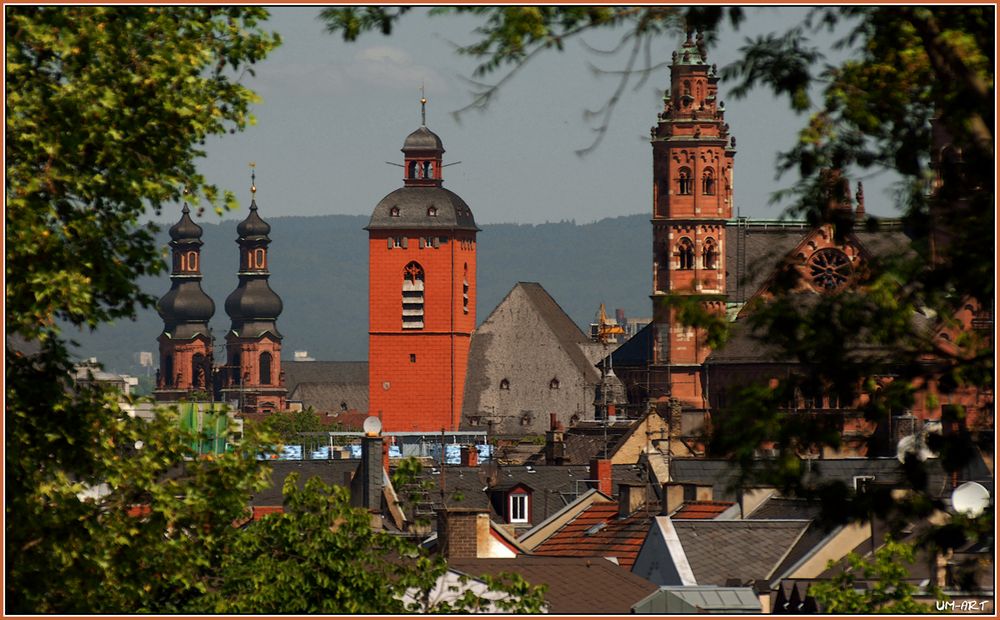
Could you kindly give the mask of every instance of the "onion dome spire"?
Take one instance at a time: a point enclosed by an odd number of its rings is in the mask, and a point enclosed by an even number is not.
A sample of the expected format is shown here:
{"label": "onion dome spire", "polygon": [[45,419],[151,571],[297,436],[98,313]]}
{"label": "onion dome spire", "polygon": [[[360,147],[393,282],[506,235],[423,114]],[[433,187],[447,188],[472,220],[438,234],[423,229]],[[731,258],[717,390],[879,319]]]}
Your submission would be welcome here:
{"label": "onion dome spire", "polygon": [[183,206],[181,218],[169,231],[172,254],[171,288],[160,300],[157,305],[157,310],[164,322],[163,334],[172,339],[190,339],[200,335],[211,337],[208,322],[214,314],[215,308],[214,301],[201,289],[200,255],[202,228],[192,221],[189,208],[186,201]]}
{"label": "onion dome spire", "polygon": [[254,170],[251,187],[252,199],[248,216],[237,227],[238,237],[236,241],[240,249],[239,285],[226,299],[225,309],[232,322],[230,329],[240,337],[257,338],[268,332],[281,339],[275,323],[283,308],[282,299],[269,287],[268,253],[270,225],[260,217],[255,199],[256,190]]}

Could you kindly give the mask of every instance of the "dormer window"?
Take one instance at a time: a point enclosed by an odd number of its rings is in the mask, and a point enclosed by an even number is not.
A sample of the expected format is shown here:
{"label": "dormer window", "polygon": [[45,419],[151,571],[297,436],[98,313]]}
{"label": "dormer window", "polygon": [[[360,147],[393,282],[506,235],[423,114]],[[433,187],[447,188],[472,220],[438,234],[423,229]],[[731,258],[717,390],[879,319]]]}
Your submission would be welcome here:
{"label": "dormer window", "polygon": [[394,206],[390,210],[390,216],[393,217],[399,217],[400,215],[400,210],[399,208]]}
{"label": "dormer window", "polygon": [[523,491],[516,492],[511,492],[508,496],[508,523],[529,523],[529,495]]}
{"label": "dormer window", "polygon": [[427,215],[430,217],[437,217],[438,212],[436,207],[432,206],[427,209]]}
{"label": "dormer window", "polygon": [[560,381],[556,378],[552,378],[549,384],[549,389],[552,390],[558,390],[560,386]]}
{"label": "dormer window", "polygon": [[505,390],[505,391],[510,389],[510,383],[508,379],[505,378],[500,381],[499,388],[501,390]]}

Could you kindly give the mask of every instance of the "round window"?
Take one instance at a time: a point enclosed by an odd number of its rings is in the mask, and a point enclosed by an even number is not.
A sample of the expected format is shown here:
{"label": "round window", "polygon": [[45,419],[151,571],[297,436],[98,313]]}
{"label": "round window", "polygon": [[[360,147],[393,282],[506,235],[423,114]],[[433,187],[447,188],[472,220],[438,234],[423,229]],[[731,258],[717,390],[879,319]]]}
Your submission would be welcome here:
{"label": "round window", "polygon": [[833,248],[825,248],[816,252],[809,258],[808,263],[809,274],[814,288],[823,291],[835,291],[847,284],[853,274],[853,268],[849,258],[843,251]]}

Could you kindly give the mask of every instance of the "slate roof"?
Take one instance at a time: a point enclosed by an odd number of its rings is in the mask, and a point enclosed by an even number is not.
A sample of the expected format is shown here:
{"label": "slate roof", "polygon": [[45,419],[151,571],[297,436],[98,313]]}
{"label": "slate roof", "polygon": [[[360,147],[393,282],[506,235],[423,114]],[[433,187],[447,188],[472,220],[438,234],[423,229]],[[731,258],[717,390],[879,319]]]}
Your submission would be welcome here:
{"label": "slate roof", "polygon": [[[532,488],[530,524],[537,525],[566,506],[591,488],[589,466],[573,465],[535,465],[529,466],[502,466],[494,487],[507,488],[519,482]],[[489,509],[492,519],[503,523],[503,518],[491,501],[491,489],[483,490],[487,484],[482,474],[483,467],[447,466],[444,474],[445,500],[448,507]],[[431,489],[428,493],[428,500],[440,506],[441,496],[441,475],[438,467],[424,467],[420,479],[427,482]],[[642,473],[627,466],[612,466],[613,492],[621,482],[633,483],[643,482]]]}
{"label": "slate roof", "polygon": [[799,498],[790,498],[771,496],[758,506],[744,518],[751,519],[816,519],[819,515],[821,507],[817,502]]}
{"label": "slate roof", "polygon": [[503,572],[519,574],[532,585],[547,585],[545,600],[550,614],[628,614],[633,605],[658,589],[656,585],[603,558],[584,558],[520,556],[515,558],[499,559],[448,559],[450,567],[472,576],[495,575]]}
{"label": "slate roof", "polygon": [[595,382],[600,379],[600,375],[593,363],[588,359],[581,347],[589,347],[591,341],[540,284],[535,282],[520,282],[515,286],[521,288],[541,317],[563,347],[565,351],[587,380]]}
{"label": "slate roof", "polygon": [[[479,231],[470,208],[461,197],[447,189],[440,187],[402,187],[386,195],[376,206],[365,230],[460,230]],[[432,216],[427,213],[430,207],[436,207],[436,215]],[[395,216],[391,215],[392,208],[397,208],[399,214]]]}
{"label": "slate roof", "polygon": [[660,614],[669,613],[760,613],[761,609],[760,601],[752,588],[742,587],[698,586],[662,586],[659,590],[634,606],[634,613],[643,614],[656,613]]}
{"label": "slate roof", "polygon": [[[818,482],[838,480],[853,488],[855,476],[875,476],[875,484],[905,485],[905,477],[900,463],[893,457],[880,458],[861,458],[815,459],[810,462],[811,472],[808,479]],[[713,485],[713,500],[736,501],[735,491],[730,488],[737,480],[738,469],[734,463],[723,459],[675,458],[670,461],[671,475],[673,481]],[[947,476],[936,458],[927,461],[928,487],[932,494],[941,495],[949,492]],[[959,474],[960,481],[981,479],[985,466],[981,459],[977,458]]]}
{"label": "slate roof", "polygon": [[696,520],[682,520],[672,519],[672,523],[698,585],[726,585],[730,580],[737,579],[742,586],[752,580],[768,580],[772,578],[809,527],[810,521]]}
{"label": "slate roof", "polygon": [[310,406],[317,410],[337,413],[342,411],[341,403],[347,404],[347,409],[362,412],[368,412],[368,362],[349,362],[327,361],[301,362],[290,361],[281,363],[285,376],[285,383],[289,396],[289,400],[302,401],[305,406]]}
{"label": "slate roof", "polygon": [[659,509],[658,502],[643,508],[623,519],[618,518],[618,502],[596,502],[568,522],[532,551],[537,555],[571,557],[615,557],[623,568],[631,569],[649,529],[651,521]]}
{"label": "slate roof", "polygon": [[271,484],[266,488],[252,496],[250,504],[254,506],[281,506],[283,502],[282,488],[288,475],[294,472],[299,474],[298,485],[301,489],[307,480],[314,477],[318,477],[328,485],[345,486],[345,475],[356,471],[360,463],[360,459],[345,459],[343,460],[315,461],[271,461]]}

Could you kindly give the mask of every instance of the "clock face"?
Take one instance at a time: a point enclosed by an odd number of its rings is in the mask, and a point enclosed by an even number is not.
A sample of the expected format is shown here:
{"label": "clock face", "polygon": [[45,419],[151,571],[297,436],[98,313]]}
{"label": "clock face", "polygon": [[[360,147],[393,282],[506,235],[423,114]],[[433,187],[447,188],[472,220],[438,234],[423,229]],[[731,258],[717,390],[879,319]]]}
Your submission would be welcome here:
{"label": "clock face", "polygon": [[841,250],[833,248],[824,248],[814,253],[807,262],[808,272],[813,286],[816,290],[833,292],[840,289],[847,284],[853,274],[853,269],[849,257]]}

